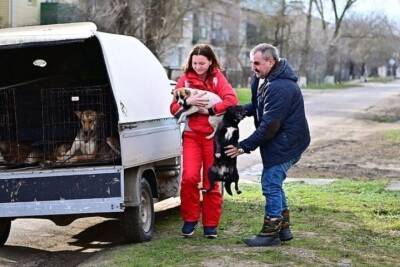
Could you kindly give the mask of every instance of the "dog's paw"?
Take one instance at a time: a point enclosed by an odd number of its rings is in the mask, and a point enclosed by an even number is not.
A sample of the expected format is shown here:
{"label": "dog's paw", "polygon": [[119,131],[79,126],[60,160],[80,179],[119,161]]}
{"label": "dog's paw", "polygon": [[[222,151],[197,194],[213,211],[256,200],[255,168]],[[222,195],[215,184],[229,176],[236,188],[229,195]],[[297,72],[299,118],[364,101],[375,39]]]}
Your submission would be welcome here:
{"label": "dog's paw", "polygon": [[215,157],[218,158],[222,157],[221,156],[221,153],[215,153]]}
{"label": "dog's paw", "polygon": [[61,154],[57,156],[57,162],[64,162],[66,161],[71,157],[64,152],[61,152],[63,153],[59,153]]}

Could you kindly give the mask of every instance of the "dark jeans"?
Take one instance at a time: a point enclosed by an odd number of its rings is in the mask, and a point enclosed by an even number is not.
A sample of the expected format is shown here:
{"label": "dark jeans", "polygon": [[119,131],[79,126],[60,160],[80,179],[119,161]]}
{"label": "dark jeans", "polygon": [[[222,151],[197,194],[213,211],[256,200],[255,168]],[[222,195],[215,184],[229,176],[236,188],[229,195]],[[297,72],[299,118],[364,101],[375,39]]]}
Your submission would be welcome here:
{"label": "dark jeans", "polygon": [[263,194],[266,198],[265,212],[265,216],[272,218],[281,218],[282,211],[288,208],[286,199],[285,194],[283,188],[283,182],[286,178],[287,172],[301,157],[296,157],[286,162],[281,164],[275,165],[269,168],[263,169],[262,177],[261,181]]}

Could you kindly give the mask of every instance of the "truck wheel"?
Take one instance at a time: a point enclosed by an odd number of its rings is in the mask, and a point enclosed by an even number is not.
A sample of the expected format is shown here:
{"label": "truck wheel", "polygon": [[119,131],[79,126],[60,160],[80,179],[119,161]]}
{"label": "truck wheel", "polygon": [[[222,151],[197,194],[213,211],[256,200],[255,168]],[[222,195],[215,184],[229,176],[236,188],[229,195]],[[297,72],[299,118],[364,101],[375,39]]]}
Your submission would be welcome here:
{"label": "truck wheel", "polygon": [[1,219],[0,222],[0,246],[3,246],[7,240],[10,232],[11,224],[11,220],[7,219]]}
{"label": "truck wheel", "polygon": [[142,178],[140,186],[140,205],[137,207],[130,207],[126,208],[122,216],[122,227],[124,231],[126,240],[129,242],[142,242],[151,240],[153,234],[155,217],[154,210],[153,199],[150,185],[146,180]]}

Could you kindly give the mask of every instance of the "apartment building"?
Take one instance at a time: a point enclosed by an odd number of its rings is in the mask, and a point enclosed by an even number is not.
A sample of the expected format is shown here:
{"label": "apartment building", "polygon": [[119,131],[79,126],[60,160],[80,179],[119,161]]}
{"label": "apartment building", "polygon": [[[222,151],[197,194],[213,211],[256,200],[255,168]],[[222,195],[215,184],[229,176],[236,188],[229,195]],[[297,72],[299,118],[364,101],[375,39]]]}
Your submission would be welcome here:
{"label": "apartment building", "polygon": [[0,28],[11,27],[25,26],[36,25],[40,24],[40,0],[0,0]]}
{"label": "apartment building", "polygon": [[219,0],[217,1],[211,1],[205,6],[187,13],[182,22],[182,27],[177,29],[180,34],[179,39],[167,40],[168,50],[166,48],[161,60],[164,64],[173,70],[171,78],[178,76],[180,68],[184,64],[192,46],[198,43],[206,43],[212,45],[231,83],[235,86],[246,86],[248,82],[248,78],[251,74],[249,56],[250,49],[257,43],[254,37],[259,31],[260,24],[265,18],[266,14],[251,5],[247,5],[244,1],[236,0]]}
{"label": "apartment building", "polygon": [[240,5],[238,0],[221,0],[211,2],[207,5],[189,12],[184,17],[178,30],[180,34],[179,39],[174,42],[168,41],[168,48],[163,56],[163,61],[172,68],[180,68],[184,62],[193,45],[200,43],[207,43],[213,46],[223,66],[231,65],[231,60],[230,49],[237,49],[238,45],[238,31],[240,23]]}

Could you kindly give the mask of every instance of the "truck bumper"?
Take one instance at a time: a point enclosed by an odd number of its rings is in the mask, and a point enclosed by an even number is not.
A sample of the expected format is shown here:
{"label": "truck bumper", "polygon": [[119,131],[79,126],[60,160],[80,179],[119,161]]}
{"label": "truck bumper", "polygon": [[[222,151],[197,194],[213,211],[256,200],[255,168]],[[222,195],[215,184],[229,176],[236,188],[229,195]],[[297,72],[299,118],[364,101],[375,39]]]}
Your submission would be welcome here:
{"label": "truck bumper", "polygon": [[0,217],[9,217],[13,218],[24,217],[56,215],[78,214],[123,212],[123,174],[122,167],[118,166],[111,166],[109,167],[98,167],[32,171],[4,172],[0,175]]}

